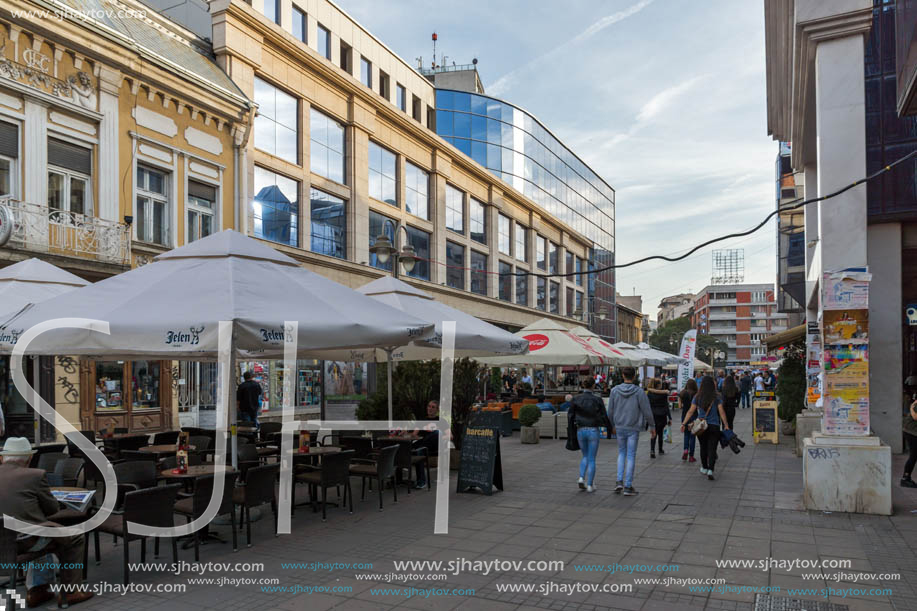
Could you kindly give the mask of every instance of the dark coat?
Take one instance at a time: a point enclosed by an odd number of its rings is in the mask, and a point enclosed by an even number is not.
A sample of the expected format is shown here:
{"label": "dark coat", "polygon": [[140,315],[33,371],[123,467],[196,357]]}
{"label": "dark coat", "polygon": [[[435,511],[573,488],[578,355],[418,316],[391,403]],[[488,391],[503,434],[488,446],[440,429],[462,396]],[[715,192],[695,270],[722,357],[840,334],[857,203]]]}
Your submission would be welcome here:
{"label": "dark coat", "polygon": [[28,468],[10,462],[0,463],[0,488],[3,492],[0,496],[0,514],[8,515],[23,521],[35,524],[40,524],[46,522],[48,517],[58,512],[60,508],[58,501],[52,495],[44,470]]}

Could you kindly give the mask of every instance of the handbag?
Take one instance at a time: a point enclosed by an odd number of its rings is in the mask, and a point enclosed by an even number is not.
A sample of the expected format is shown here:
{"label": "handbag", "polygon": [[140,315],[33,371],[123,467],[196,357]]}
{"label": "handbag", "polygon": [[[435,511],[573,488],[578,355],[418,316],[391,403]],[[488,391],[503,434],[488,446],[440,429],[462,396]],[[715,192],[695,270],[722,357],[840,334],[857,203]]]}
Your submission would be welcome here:
{"label": "handbag", "polygon": [[696,436],[697,436],[705,432],[707,428],[707,423],[705,419],[701,418],[697,418],[691,423],[690,428],[690,432]]}
{"label": "handbag", "polygon": [[568,412],[568,423],[567,438],[565,446],[566,449],[572,451],[580,451],[580,447],[577,436],[577,430],[574,413],[575,405],[571,405]]}

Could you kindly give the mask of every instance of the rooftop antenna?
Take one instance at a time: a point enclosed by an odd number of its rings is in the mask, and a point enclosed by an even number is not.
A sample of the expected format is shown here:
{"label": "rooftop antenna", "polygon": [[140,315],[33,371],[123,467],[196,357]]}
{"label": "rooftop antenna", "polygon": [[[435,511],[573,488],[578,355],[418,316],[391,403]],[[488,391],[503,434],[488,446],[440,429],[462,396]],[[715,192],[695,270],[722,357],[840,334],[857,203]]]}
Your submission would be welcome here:
{"label": "rooftop antenna", "polygon": [[438,39],[438,35],[434,32],[432,35],[433,49],[433,53],[432,68],[435,69],[436,67],[436,43]]}

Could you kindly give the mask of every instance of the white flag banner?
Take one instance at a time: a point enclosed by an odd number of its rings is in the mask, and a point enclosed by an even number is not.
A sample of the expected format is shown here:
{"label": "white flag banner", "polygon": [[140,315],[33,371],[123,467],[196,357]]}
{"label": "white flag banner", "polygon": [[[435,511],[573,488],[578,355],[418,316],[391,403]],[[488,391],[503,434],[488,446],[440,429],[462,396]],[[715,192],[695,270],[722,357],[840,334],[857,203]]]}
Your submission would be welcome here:
{"label": "white flag banner", "polygon": [[679,356],[688,360],[678,366],[678,372],[677,387],[679,392],[684,388],[688,379],[693,378],[694,374],[694,364],[695,360],[697,329],[690,329],[684,333],[679,352]]}

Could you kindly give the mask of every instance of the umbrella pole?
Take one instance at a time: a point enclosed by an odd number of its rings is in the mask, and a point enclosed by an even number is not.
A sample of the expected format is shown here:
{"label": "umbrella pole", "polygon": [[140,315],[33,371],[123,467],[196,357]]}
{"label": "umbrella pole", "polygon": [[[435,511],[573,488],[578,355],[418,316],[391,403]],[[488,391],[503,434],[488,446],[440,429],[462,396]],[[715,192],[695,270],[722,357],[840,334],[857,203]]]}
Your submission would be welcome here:
{"label": "umbrella pole", "polygon": [[393,406],[392,373],[392,368],[393,362],[392,358],[393,348],[387,348],[385,350],[387,357],[387,393],[389,426],[391,427],[391,423],[393,419]]}
{"label": "umbrella pole", "polygon": [[[40,356],[32,356],[33,380],[32,384],[36,393],[40,394]],[[34,423],[34,434],[33,438],[35,443],[38,444],[42,442],[41,436],[40,419],[39,410],[33,407]]]}
{"label": "umbrella pole", "polygon": [[235,369],[236,365],[235,346],[233,346],[230,355],[227,374],[228,380],[226,384],[228,391],[227,402],[227,406],[229,410],[229,416],[231,436],[231,453],[232,465],[234,469],[238,469],[238,459],[237,410],[233,403],[232,397],[235,395]]}

